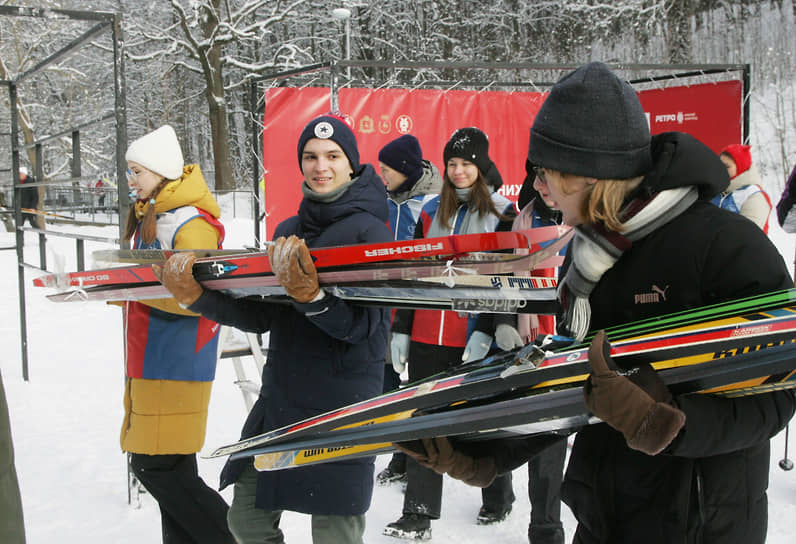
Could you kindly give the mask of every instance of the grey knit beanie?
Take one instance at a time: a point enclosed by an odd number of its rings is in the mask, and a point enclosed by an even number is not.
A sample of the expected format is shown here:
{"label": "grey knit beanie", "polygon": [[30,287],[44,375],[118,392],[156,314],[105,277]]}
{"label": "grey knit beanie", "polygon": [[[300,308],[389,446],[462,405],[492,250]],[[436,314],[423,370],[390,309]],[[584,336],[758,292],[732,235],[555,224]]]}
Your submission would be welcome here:
{"label": "grey knit beanie", "polygon": [[604,179],[628,179],[647,173],[652,167],[649,123],[636,93],[629,84],[618,77],[602,62],[591,62],[566,75],[554,85],[535,118],[530,135],[528,159],[533,164],[571,174]]}

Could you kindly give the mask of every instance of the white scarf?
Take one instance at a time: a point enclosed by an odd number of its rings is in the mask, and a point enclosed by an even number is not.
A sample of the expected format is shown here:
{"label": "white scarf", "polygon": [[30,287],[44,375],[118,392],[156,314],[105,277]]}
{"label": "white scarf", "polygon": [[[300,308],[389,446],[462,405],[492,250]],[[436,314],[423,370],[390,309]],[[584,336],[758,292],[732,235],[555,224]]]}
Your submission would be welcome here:
{"label": "white scarf", "polygon": [[625,206],[623,212],[630,217],[623,223],[624,227],[621,234],[585,225],[576,226],[576,235],[572,242],[572,259],[564,280],[560,283],[558,295],[564,310],[561,322],[561,330],[579,342],[583,340],[589,329],[591,314],[589,296],[604,273],[612,267],[632,244],[678,216],[698,199],[697,188],[689,186],[661,191],[645,202],[637,199]]}

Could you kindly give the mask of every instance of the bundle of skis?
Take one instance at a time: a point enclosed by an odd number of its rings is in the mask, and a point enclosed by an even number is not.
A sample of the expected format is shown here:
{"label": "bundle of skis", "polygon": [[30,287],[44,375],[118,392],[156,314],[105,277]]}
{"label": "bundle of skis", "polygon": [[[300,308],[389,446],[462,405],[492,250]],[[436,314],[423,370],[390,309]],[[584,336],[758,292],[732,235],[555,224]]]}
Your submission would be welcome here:
{"label": "bundle of skis", "polygon": [[[258,470],[276,470],[392,451],[392,443],[436,436],[451,436],[464,441],[527,435],[575,428],[595,422],[583,403],[582,386],[588,375],[587,351],[591,336],[581,345],[555,348],[551,345],[532,345],[479,361],[366,401],[345,407],[217,449],[209,456],[254,457]],[[608,329],[612,357],[621,368],[629,369],[649,362],[675,394],[704,394],[740,396],[796,387],[796,290],[792,289],[687,311]]]}
{"label": "bundle of skis", "polygon": [[[465,441],[563,431],[594,422],[582,401],[582,386],[588,375],[587,351],[591,336],[579,345],[534,344],[466,365],[381,396],[217,449],[211,456],[254,457],[258,470],[276,470],[392,451],[392,443],[442,435]],[[556,313],[555,280],[528,276],[530,270],[560,265],[559,251],[567,244],[573,232],[556,226],[527,231],[461,235],[410,241],[316,249],[311,251],[322,286],[333,294],[359,303],[395,307],[448,309],[464,311]],[[619,326],[607,331],[613,359],[625,370],[649,362],[675,394],[747,395],[796,387],[796,290],[791,289]],[[135,300],[170,296],[153,274],[151,264],[165,260],[174,252],[117,250],[94,255],[95,259],[134,265],[35,278],[34,285],[60,289],[47,297],[54,301]],[[266,252],[198,251],[192,274],[207,288],[222,290],[236,296],[266,295],[276,301],[289,300],[271,272]]]}
{"label": "bundle of skis", "polygon": [[[574,233],[568,228],[553,226],[523,231],[458,235],[407,241],[332,247],[311,250],[321,285],[333,295],[359,303],[391,307],[426,308],[465,311],[555,313],[558,308],[555,295],[556,280],[549,278],[528,276],[531,270],[559,266],[562,259],[558,254]],[[34,285],[59,289],[49,297],[54,302],[104,300],[137,300],[170,297],[154,275],[151,264],[164,262],[174,251],[148,250],[112,250],[93,253],[94,260],[133,264],[96,270],[48,275],[34,279]],[[270,269],[266,251],[200,250],[193,268],[194,277],[206,288],[224,291],[236,297],[257,295],[272,297],[276,301],[288,301],[287,297]]]}

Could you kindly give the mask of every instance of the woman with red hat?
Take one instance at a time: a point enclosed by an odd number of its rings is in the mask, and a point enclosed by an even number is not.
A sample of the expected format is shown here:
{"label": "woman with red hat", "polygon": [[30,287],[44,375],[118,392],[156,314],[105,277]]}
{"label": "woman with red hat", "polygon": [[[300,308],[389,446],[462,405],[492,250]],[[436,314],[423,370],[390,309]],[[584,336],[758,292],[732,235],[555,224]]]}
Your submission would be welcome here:
{"label": "woman with red hat", "polygon": [[772,208],[770,198],[761,186],[761,178],[758,170],[752,162],[750,150],[752,146],[739,144],[732,144],[725,147],[720,154],[720,158],[726,167],[730,177],[730,183],[726,189],[714,198],[712,202],[721,208],[736,212],[750,219],[762,229],[767,235],[769,215]]}

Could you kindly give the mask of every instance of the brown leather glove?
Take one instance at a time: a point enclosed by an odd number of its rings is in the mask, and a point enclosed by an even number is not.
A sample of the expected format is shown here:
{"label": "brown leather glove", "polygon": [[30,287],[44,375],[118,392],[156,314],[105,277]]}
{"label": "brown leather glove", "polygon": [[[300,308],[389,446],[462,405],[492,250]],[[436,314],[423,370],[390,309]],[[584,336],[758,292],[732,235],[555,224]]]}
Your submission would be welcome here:
{"label": "brown leather glove", "polygon": [[404,452],[423,466],[431,469],[440,474],[447,474],[472,486],[485,488],[492,484],[497,474],[495,463],[493,457],[480,457],[474,458],[454,449],[447,437],[438,437],[431,439],[423,439],[421,444],[426,453],[418,452],[418,441],[411,444],[393,444],[396,448]]}
{"label": "brown leather glove", "polygon": [[617,373],[615,364],[610,357],[610,345],[606,340],[604,331],[600,331],[594,338],[589,349],[589,361],[592,371],[584,387],[584,398],[587,406],[595,416],[601,419],[615,429],[623,433],[629,447],[650,455],[657,455],[671,443],[685,424],[686,415],[675,406],[670,392],[651,367],[636,369],[628,373],[632,378]]}
{"label": "brown leather glove", "polygon": [[194,278],[192,272],[192,267],[196,258],[193,252],[185,252],[172,255],[163,266],[153,264],[152,268],[155,275],[158,279],[170,292],[178,303],[185,307],[187,307],[194,303],[203,293],[203,288]]}
{"label": "brown leather glove", "polygon": [[317,273],[310,254],[305,242],[294,235],[287,238],[280,237],[275,240],[273,245],[269,247],[269,257],[271,268],[277,279],[284,288],[288,295],[298,302],[305,303],[312,301],[320,291]]}

